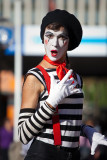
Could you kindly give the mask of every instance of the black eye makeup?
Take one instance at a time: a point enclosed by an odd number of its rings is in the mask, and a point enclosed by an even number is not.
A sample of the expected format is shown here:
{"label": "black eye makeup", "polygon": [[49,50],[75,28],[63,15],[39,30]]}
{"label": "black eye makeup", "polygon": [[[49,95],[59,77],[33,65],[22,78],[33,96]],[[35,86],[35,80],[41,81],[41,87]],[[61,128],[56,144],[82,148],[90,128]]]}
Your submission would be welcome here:
{"label": "black eye makeup", "polygon": [[54,36],[53,33],[48,31],[48,32],[45,33],[45,36],[49,38],[53,37]]}
{"label": "black eye makeup", "polygon": [[57,37],[64,39],[68,39],[69,38],[67,34],[61,33],[63,34],[61,34]]}
{"label": "black eye makeup", "polygon": [[[66,33],[62,33],[57,36],[57,37],[61,39],[65,40],[69,38],[67,34]],[[54,37],[55,36],[54,33],[53,33],[49,31],[47,31],[44,35],[50,39]]]}

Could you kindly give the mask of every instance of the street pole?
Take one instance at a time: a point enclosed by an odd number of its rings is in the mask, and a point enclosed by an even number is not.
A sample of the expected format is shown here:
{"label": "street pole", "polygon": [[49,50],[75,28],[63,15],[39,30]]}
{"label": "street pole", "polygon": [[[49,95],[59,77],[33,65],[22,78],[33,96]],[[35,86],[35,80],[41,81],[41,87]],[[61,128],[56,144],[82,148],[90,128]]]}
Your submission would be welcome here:
{"label": "street pole", "polygon": [[19,0],[15,0],[14,5],[15,5],[14,16],[14,21],[15,37],[15,47],[14,62],[14,66],[15,82],[14,98],[14,141],[19,141],[18,136],[18,119],[21,103],[21,86],[22,70],[22,62],[21,47],[21,1]]}

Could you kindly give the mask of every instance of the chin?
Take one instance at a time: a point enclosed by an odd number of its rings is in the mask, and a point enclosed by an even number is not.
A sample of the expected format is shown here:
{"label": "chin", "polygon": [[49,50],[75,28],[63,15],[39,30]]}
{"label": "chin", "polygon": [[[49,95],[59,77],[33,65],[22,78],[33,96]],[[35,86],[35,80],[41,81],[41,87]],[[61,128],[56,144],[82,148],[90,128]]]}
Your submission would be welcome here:
{"label": "chin", "polygon": [[56,61],[60,60],[60,58],[54,57],[50,57],[48,58],[52,61]]}

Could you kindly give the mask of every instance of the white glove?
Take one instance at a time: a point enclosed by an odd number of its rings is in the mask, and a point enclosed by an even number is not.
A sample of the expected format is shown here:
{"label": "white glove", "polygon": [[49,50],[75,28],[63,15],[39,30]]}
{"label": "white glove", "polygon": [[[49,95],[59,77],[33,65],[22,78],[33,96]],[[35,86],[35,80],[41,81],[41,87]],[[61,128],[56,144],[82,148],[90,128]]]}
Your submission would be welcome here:
{"label": "white glove", "polygon": [[[52,106],[55,108],[56,108],[60,101],[61,101],[66,97],[75,93],[79,92],[80,90],[81,89],[76,89],[75,87],[77,83],[74,79],[75,78],[70,78],[69,80],[69,78],[72,73],[72,70],[69,70],[62,80],[57,84],[55,80],[53,74],[51,77],[51,85],[50,92],[49,96],[46,101],[47,102]],[[74,82],[72,85],[73,80]]]}
{"label": "white glove", "polygon": [[104,135],[101,134],[96,131],[96,129],[87,125],[85,125],[85,127],[83,129],[83,133],[85,134],[89,141],[91,145],[91,155],[94,155],[95,153],[95,151],[98,145],[106,145],[107,147],[107,140]]}
{"label": "white glove", "polygon": [[95,153],[95,151],[98,145],[103,145],[107,146],[107,140],[104,135],[101,134],[97,132],[94,132],[93,135],[92,140],[91,151],[91,155],[94,155]]}

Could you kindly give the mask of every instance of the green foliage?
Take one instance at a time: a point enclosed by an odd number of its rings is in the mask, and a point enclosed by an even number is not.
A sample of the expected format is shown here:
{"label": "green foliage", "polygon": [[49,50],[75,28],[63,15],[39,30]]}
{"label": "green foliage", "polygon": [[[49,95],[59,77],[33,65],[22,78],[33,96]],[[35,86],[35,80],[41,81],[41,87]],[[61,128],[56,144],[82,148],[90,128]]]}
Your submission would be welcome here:
{"label": "green foliage", "polygon": [[83,88],[85,96],[85,101],[89,104],[87,105],[94,107],[92,106],[101,107],[107,107],[107,79],[104,79],[100,78],[100,80],[97,78],[84,78],[83,80],[84,84]]}

